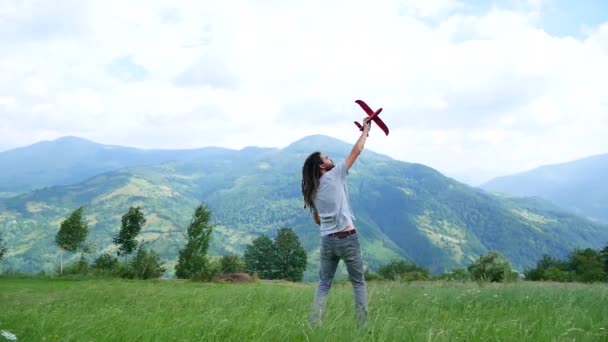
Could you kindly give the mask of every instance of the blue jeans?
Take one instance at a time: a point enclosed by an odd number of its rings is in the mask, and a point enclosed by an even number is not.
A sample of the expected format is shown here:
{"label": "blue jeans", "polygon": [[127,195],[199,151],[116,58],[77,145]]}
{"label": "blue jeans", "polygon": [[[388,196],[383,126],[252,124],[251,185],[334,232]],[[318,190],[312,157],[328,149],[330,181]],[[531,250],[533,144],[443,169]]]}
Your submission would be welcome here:
{"label": "blue jeans", "polygon": [[367,320],[367,292],[358,234],[353,234],[341,239],[334,237],[322,236],[321,241],[319,278],[320,278],[313,305],[313,312],[310,318],[312,324],[319,324],[323,318],[328,296],[339,261],[342,259],[346,265],[350,281],[353,287],[354,292],[355,310],[357,322],[360,326]]}

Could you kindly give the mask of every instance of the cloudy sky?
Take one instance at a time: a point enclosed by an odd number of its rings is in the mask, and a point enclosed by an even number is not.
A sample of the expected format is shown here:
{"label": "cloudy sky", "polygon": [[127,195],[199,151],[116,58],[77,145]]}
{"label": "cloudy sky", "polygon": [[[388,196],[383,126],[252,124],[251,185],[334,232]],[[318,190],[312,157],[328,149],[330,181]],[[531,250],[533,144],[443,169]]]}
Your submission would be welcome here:
{"label": "cloudy sky", "polygon": [[366,148],[406,161],[426,164],[447,174],[478,182],[490,176],[527,170],[543,164],[563,162],[608,151],[608,0],[468,0],[347,0],[158,1],[0,0],[0,152],[71,134],[101,143],[148,148],[192,148],[212,145],[238,148],[253,145],[279,148],[310,134],[325,134],[353,143],[359,135],[353,123],[365,115],[353,101],[362,98],[375,108],[384,107],[382,116],[392,131],[388,137],[373,129]]}

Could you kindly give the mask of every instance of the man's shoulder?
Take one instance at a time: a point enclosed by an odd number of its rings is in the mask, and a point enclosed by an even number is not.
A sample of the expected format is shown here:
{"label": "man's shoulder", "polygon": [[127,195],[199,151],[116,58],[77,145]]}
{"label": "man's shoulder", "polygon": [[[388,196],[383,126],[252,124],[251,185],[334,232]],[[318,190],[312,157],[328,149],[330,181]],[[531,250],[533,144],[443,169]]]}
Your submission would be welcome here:
{"label": "man's shoulder", "polygon": [[346,159],[342,160],[338,163],[336,165],[334,168],[334,169],[336,172],[336,174],[343,175],[347,175],[348,173],[348,168],[346,164]]}

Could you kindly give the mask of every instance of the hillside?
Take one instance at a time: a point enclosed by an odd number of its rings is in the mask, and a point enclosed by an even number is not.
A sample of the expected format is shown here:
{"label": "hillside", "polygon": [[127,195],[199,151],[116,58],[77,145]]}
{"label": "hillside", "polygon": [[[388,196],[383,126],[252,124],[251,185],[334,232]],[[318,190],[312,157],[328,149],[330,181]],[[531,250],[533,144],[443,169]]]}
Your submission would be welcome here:
{"label": "hillside", "polygon": [[488,191],[507,194],[515,196],[537,196],[551,201],[559,206],[569,210],[578,215],[608,222],[608,181],[606,177],[608,173],[608,154],[603,154],[560,164],[543,166],[527,172],[496,178],[486,183],[481,187]]}
{"label": "hillside", "polygon": [[[54,268],[57,263],[58,252],[52,241],[61,221],[78,206],[85,205],[85,214],[93,231],[89,239],[97,243],[98,251],[112,249],[111,238],[120,229],[120,217],[133,205],[142,205],[148,222],[142,233],[142,238],[149,240],[165,260],[174,261],[184,242],[184,233],[195,207],[202,201],[208,204],[218,225],[212,240],[212,254],[241,253],[248,242],[258,234],[274,235],[277,229],[287,226],[296,230],[309,254],[309,268],[306,274],[307,279],[314,278],[318,256],[318,229],[303,206],[300,191],[301,164],[306,156],[315,149],[323,150],[335,160],[344,159],[352,145],[323,135],[302,139],[283,149],[248,148],[238,151],[229,150],[192,161],[169,162],[157,165],[131,167],[98,175],[78,184],[49,187],[0,201],[0,226],[11,251],[4,261],[12,268],[31,271]],[[366,149],[349,174],[349,187],[357,225],[361,233],[365,261],[373,269],[397,256],[408,258],[436,272],[467,266],[480,254],[494,248],[503,253],[517,269],[533,265],[544,252],[561,258],[575,247],[601,247],[608,242],[608,228],[564,212],[546,203],[520,201],[498,197],[454,181],[423,165],[401,162]]]}
{"label": "hillside", "polygon": [[186,150],[146,150],[127,147],[99,144],[88,140],[75,137],[65,137],[50,141],[44,141],[29,146],[6,151],[0,153],[0,193],[20,193],[51,186],[75,184],[98,174],[123,168],[140,165],[152,165],[172,161],[201,160],[208,157],[227,154],[236,152],[227,149],[214,147]]}

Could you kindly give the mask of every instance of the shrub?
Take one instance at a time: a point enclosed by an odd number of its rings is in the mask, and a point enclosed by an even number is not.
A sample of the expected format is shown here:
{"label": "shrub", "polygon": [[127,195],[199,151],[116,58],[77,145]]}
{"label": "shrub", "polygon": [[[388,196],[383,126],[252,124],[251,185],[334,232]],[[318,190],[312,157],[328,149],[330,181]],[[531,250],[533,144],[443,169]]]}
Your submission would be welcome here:
{"label": "shrub", "polygon": [[118,259],[110,254],[111,253],[103,253],[96,259],[95,260],[92,267],[97,270],[106,271],[115,271],[118,265]]}
{"label": "shrub", "polygon": [[378,272],[383,278],[391,280],[429,280],[429,272],[425,269],[419,266],[414,263],[401,259],[396,259],[385,265],[380,266]]}
{"label": "shrub", "polygon": [[512,267],[508,261],[499,253],[495,251],[490,251],[489,253],[480,256],[478,260],[472,264],[468,266],[468,270],[470,273],[473,280],[484,282],[501,282],[514,280]]}
{"label": "shrub", "polygon": [[243,258],[237,255],[223,255],[220,260],[220,273],[242,273],[246,272],[246,267],[245,262]]}
{"label": "shrub", "polygon": [[134,277],[141,279],[145,279],[158,278],[162,275],[165,269],[159,255],[155,251],[151,250],[147,250],[145,246],[140,245],[136,255],[131,262],[131,266]]}

